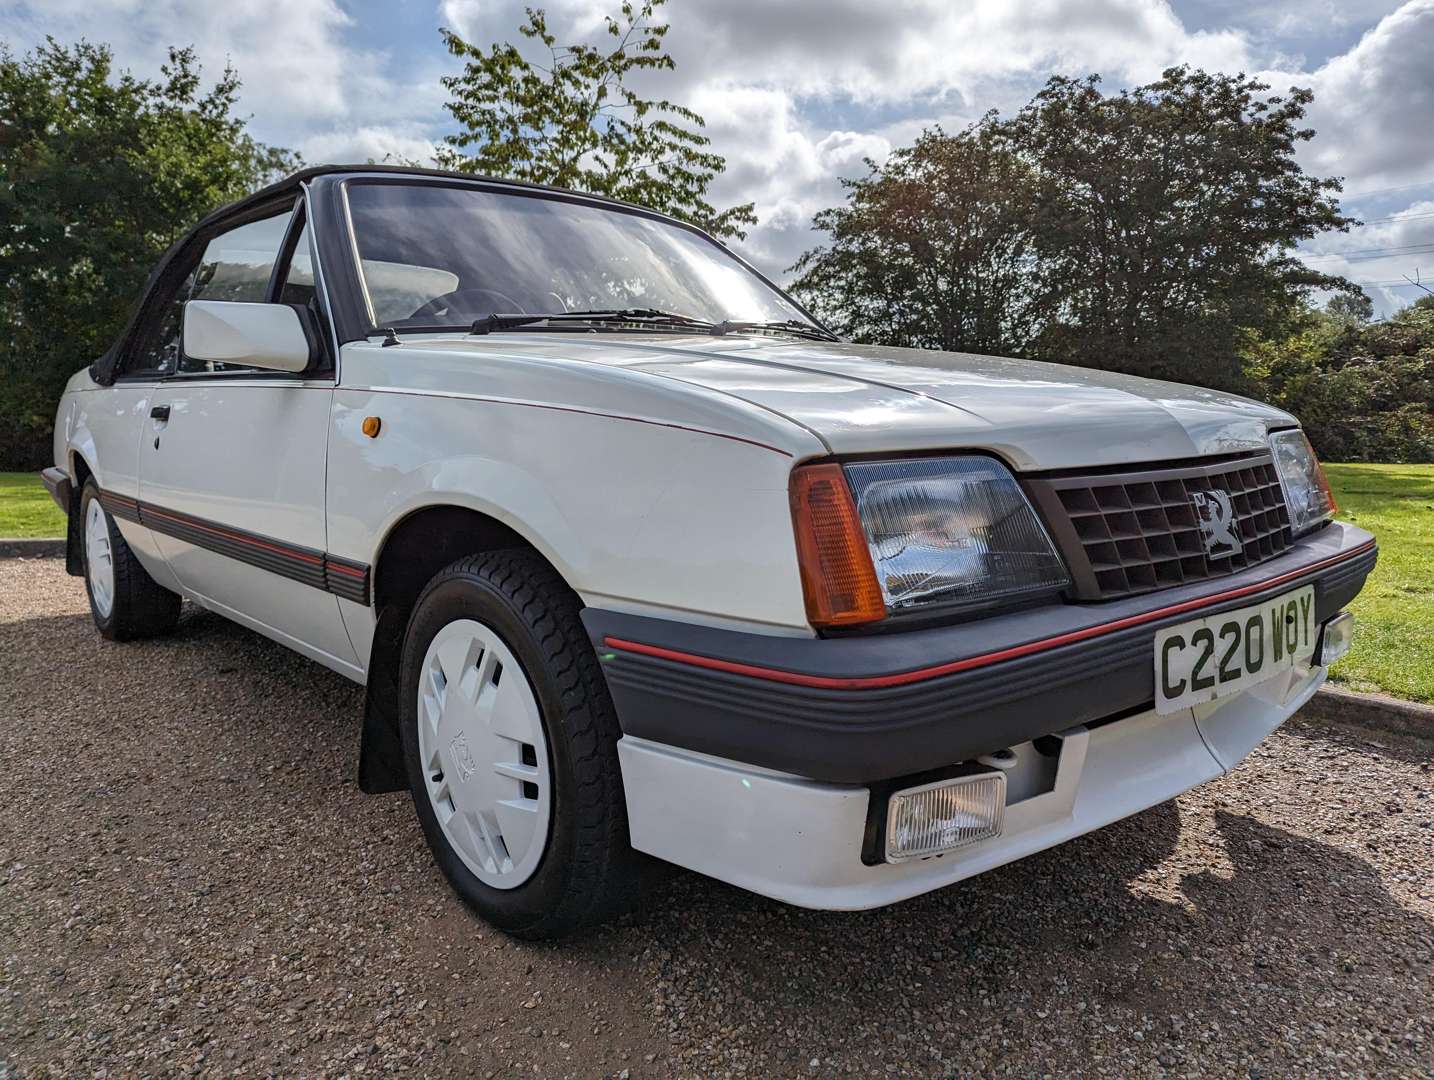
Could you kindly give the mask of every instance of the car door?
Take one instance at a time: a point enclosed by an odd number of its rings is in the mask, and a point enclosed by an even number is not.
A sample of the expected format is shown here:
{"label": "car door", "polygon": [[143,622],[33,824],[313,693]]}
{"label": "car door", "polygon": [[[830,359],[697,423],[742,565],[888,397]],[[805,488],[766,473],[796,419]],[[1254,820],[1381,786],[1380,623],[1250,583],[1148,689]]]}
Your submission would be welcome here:
{"label": "car door", "polygon": [[156,582],[176,593],[182,589],[167,564],[152,531],[141,523],[139,513],[139,453],[155,395],[177,367],[182,305],[190,284],[188,276],[156,285],[129,340],[121,343],[118,367],[113,384],[73,396],[75,414],[68,423],[76,453],[92,471],[101,502],[140,563]]}
{"label": "car door", "polygon": [[[341,620],[337,597],[324,589],[326,446],[334,384],[332,369],[294,375],[193,360],[180,348],[176,370],[156,391],[138,461],[143,515],[174,574],[186,590],[211,607],[352,675],[358,661]],[[222,232],[209,241],[192,281],[188,299],[314,303],[311,248],[302,203]]]}

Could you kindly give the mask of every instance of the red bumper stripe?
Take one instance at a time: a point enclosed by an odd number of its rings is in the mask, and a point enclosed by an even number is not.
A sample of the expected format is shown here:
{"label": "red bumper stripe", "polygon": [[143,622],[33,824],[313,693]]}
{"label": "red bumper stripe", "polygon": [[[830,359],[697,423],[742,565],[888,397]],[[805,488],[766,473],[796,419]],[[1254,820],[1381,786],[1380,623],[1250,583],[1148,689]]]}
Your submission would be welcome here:
{"label": "red bumper stripe", "polygon": [[1005,649],[915,670],[885,675],[854,677],[818,676],[718,659],[609,636],[604,638],[605,645],[610,648],[709,669],[807,687],[838,690],[874,689],[904,685],[1017,658],[1100,636],[1133,626],[1212,606],[1259,592],[1365,553],[1375,546],[1374,540],[1353,549],[1258,583],[1160,608],[1048,638],[1041,639]]}

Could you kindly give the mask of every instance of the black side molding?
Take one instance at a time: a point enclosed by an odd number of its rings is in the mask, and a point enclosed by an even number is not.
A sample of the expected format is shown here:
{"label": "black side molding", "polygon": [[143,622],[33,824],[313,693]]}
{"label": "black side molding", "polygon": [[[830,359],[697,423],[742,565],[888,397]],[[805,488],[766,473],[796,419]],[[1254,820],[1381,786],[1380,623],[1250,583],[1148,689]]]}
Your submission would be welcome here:
{"label": "black side molding", "polygon": [[140,524],[152,530],[362,605],[370,604],[371,569],[368,565],[288,542],[115,493],[102,490],[99,496],[101,504],[112,516]]}

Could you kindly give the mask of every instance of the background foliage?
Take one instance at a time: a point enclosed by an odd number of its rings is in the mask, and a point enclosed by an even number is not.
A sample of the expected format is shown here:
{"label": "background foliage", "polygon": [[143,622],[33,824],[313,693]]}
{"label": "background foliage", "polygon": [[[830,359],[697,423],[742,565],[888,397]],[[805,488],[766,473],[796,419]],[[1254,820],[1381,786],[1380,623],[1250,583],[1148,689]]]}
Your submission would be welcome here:
{"label": "background foliage", "polygon": [[1351,314],[1348,305],[1333,302],[1322,312],[1308,311],[1293,331],[1274,341],[1256,341],[1246,352],[1250,376],[1267,399],[1299,416],[1321,456],[1333,461],[1434,463],[1434,296],[1429,296],[1382,322],[1369,322],[1367,308]]}
{"label": "background foliage", "polygon": [[858,340],[910,347],[1011,354],[1028,348],[1040,329],[1039,287],[1035,277],[1036,171],[1011,148],[1004,130],[990,118],[952,137],[937,129],[924,133],[912,147],[895,151],[880,169],[871,162],[868,177],[842,181],[849,194],[848,205],[818,212],[812,226],[831,234],[831,246],[810,251],[792,269],[799,275],[793,287],[833,327]]}
{"label": "background foliage", "polygon": [[[1026,356],[1195,383],[1271,400],[1300,416],[1325,459],[1434,462],[1434,297],[1379,323],[1367,298],[1348,282],[1311,271],[1291,254],[1299,241],[1353,224],[1339,209],[1337,180],[1306,175],[1295,160],[1311,95],[1299,88],[1277,96],[1255,79],[1174,68],[1150,84],[1106,96],[1095,78],[1055,78],[1014,118],[990,115],[960,133],[932,130],[846,186],[847,201],[814,217],[828,241],[797,262],[794,290],[835,328],[858,341]],[[67,378],[109,347],[161,251],[207,212],[300,165],[295,154],[255,142],[235,109],[240,81],[231,69],[206,88],[191,50],[173,50],[158,80],[117,72],[106,47],[49,42],[23,57],[0,52],[0,468],[29,469],[48,463],[54,404]],[[444,30],[445,43],[464,69],[443,80],[457,128],[438,153],[441,165],[569,187],[652,206],[731,238],[756,219],[751,204],[718,211],[706,196],[726,162],[710,148],[701,117],[680,104],[636,92],[675,67],[663,44],[668,28],[654,16],[665,0],[625,0],[603,45],[559,45],[541,10],[530,10],[519,36],[548,59],[534,64],[510,41],[479,48]],[[1317,311],[1314,295],[1335,296]]]}
{"label": "background foliage", "polygon": [[1009,127],[1015,151],[1032,162],[1038,176],[1034,250],[1044,321],[1031,352],[1044,358],[1233,390],[1248,389],[1238,349],[1251,334],[1275,333],[1290,325],[1312,287],[1351,287],[1341,280],[1312,271],[1290,254],[1297,242],[1352,224],[1337,208],[1338,181],[1307,176],[1295,160],[1296,146],[1314,135],[1300,125],[1312,95],[1304,89],[1267,97],[1268,86],[1249,78],[1181,69],[1170,69],[1155,83],[1105,97],[1094,79],[1052,79]]}
{"label": "background foliage", "polygon": [[206,90],[192,50],[172,50],[159,80],[142,80],[114,69],[109,49],[84,43],[69,48],[52,41],[19,58],[0,48],[0,282],[0,468],[37,468],[50,462],[49,436],[57,400],[68,378],[104,352],[121,330],[141,287],[163,251],[207,212],[256,188],[299,164],[293,154],[257,143],[244,132],[244,119],[233,114],[240,83],[232,69]]}

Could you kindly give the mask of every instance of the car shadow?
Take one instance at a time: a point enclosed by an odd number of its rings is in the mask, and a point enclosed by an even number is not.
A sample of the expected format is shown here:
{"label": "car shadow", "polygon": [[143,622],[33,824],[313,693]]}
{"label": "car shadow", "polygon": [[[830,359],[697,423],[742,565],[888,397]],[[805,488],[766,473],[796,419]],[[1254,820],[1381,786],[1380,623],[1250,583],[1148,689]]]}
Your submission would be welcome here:
{"label": "car shadow", "polygon": [[[1434,923],[1399,904],[1370,864],[1333,845],[1277,828],[1248,815],[1208,808],[1186,814],[1224,853],[1218,861],[1177,850],[1183,810],[1170,802],[1046,852],[896,906],[866,913],[828,913],[797,910],[683,872],[666,882],[649,911],[647,928],[664,946],[663,976],[670,1008],[683,1014],[688,1040],[702,1040],[741,1020],[759,1030],[805,1032],[804,1043],[837,1061],[884,1037],[915,1048],[935,1024],[948,1051],[960,1047],[959,1030],[997,1030],[1009,1046],[1038,1047],[1055,1026],[1103,1039],[1105,1022],[1149,1021],[1152,1041],[1207,1037],[1211,1031],[1279,1032],[1321,997],[1389,1002],[1391,1011],[1407,1016],[1408,998],[1434,974]],[[716,985],[729,1000],[716,1016],[698,1007],[703,989]],[[1042,1070],[1042,1059],[1011,1051],[1015,1071]]]}

